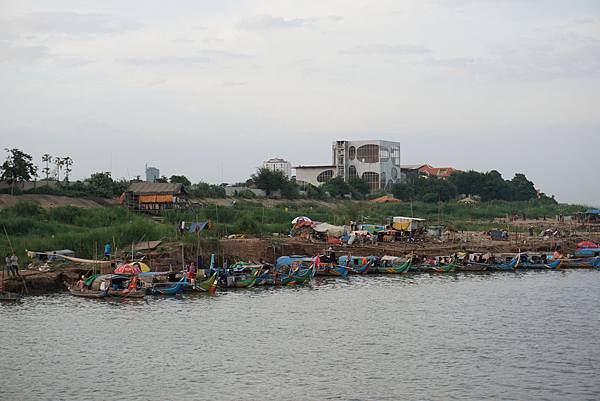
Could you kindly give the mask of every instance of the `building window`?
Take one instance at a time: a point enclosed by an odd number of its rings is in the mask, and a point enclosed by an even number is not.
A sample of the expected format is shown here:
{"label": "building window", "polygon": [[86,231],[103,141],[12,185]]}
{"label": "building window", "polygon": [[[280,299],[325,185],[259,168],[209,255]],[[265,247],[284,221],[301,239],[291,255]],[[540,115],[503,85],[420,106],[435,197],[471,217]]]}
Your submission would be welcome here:
{"label": "building window", "polygon": [[331,170],[326,170],[322,172],[317,176],[317,180],[318,182],[323,183],[333,178],[334,172],[334,171],[330,169]]}
{"label": "building window", "polygon": [[357,171],[355,166],[351,165],[348,170],[349,178],[354,178],[358,177]]}
{"label": "building window", "polygon": [[400,167],[400,147],[398,146],[396,146],[391,149],[391,154],[392,164],[395,166]]}
{"label": "building window", "polygon": [[386,162],[389,160],[390,156],[390,152],[388,148],[384,147],[380,147],[380,162]]}
{"label": "building window", "polygon": [[354,160],[356,156],[356,148],[354,146],[350,146],[349,149],[349,158],[350,160]]}
{"label": "building window", "polygon": [[364,163],[377,163],[379,160],[379,146],[375,144],[367,144],[360,146],[357,150],[357,156],[358,160]]}
{"label": "building window", "polygon": [[379,189],[379,174],[375,172],[366,172],[362,174],[362,179],[368,184],[371,191],[373,191]]}

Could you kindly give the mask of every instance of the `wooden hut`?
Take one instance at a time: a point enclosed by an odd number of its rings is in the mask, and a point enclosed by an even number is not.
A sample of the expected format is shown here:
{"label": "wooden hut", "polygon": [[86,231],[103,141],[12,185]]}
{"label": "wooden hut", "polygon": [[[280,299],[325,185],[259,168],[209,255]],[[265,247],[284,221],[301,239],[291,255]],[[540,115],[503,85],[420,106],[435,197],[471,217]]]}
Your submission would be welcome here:
{"label": "wooden hut", "polygon": [[127,190],[121,197],[120,202],[131,211],[152,214],[161,214],[166,210],[181,208],[188,203],[185,197],[186,192],[184,186],[179,183],[136,182],[131,184]]}

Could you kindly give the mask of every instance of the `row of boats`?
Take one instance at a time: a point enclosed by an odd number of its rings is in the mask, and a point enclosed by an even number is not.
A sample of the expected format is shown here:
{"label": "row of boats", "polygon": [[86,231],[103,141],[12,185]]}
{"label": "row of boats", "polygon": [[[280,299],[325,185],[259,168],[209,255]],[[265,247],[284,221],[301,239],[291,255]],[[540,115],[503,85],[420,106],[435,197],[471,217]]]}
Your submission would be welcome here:
{"label": "row of boats", "polygon": [[120,298],[140,298],[150,295],[176,295],[185,292],[197,292],[214,294],[218,288],[247,288],[259,286],[291,286],[308,284],[315,276],[329,276],[345,278],[349,275],[424,273],[443,274],[458,272],[514,271],[521,270],[579,268],[600,268],[600,257],[580,258],[550,258],[545,255],[524,253],[495,257],[491,255],[472,255],[463,253],[426,259],[410,255],[406,257],[386,256],[382,257],[345,255],[337,258],[331,252],[314,257],[298,255],[279,257],[275,264],[240,262],[227,267],[216,267],[213,255],[209,269],[199,271],[165,272],[143,272],[138,270],[118,268],[114,271],[127,273],[95,275],[71,285],[67,285],[71,294],[78,297],[97,298],[115,297]]}

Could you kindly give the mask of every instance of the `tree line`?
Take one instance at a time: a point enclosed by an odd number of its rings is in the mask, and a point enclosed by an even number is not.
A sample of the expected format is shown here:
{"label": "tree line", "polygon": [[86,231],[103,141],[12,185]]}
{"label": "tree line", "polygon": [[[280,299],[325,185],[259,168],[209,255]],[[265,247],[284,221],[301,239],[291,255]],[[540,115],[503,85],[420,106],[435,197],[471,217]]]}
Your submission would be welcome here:
{"label": "tree line", "polygon": [[[460,195],[476,197],[484,201],[500,200],[509,201],[527,201],[533,199],[555,202],[553,198],[537,192],[532,181],[519,172],[511,180],[505,180],[498,171],[480,172],[471,170],[466,172],[458,171],[446,179],[422,176],[413,177],[406,182],[393,184],[388,190],[399,200],[415,200],[429,203],[454,200]],[[323,200],[333,198],[365,199],[372,194],[367,183],[358,177],[351,178],[347,181],[340,177],[334,177],[320,186],[306,185],[299,186],[294,178],[288,178],[282,171],[274,171],[267,168],[259,168],[242,186],[264,190],[267,196],[278,195],[286,199],[306,198]],[[118,196],[125,191],[131,182],[141,182],[139,176],[133,180],[114,180],[109,172],[98,172],[83,180],[70,182],[69,178],[72,171],[73,161],[70,157],[57,157],[45,153],[42,157],[44,180],[55,180],[56,186],[39,186],[25,192],[30,193],[42,193],[72,196],[95,196],[108,198]],[[21,192],[14,184],[29,181],[38,177],[38,168],[30,155],[18,149],[6,149],[7,155],[6,159],[0,167],[0,181],[11,184],[10,193]],[[203,198],[222,198],[226,196],[224,184],[216,185],[203,182],[193,183],[184,175],[173,175],[169,178],[162,176],[156,182],[182,183],[189,196]],[[245,198],[252,198],[256,195],[250,191],[243,191],[236,195]]]}

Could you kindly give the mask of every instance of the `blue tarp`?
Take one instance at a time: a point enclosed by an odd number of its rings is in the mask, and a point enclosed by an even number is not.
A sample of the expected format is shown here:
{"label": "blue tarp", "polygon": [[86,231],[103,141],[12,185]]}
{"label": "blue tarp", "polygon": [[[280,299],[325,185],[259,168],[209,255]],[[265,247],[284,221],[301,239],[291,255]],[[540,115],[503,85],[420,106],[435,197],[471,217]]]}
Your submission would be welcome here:
{"label": "blue tarp", "polygon": [[208,221],[205,221],[201,222],[194,222],[190,223],[189,233],[194,233],[199,232],[203,230],[208,229],[209,222]]}
{"label": "blue tarp", "polygon": [[589,214],[600,215],[600,209],[588,209],[585,213],[585,214]]}

